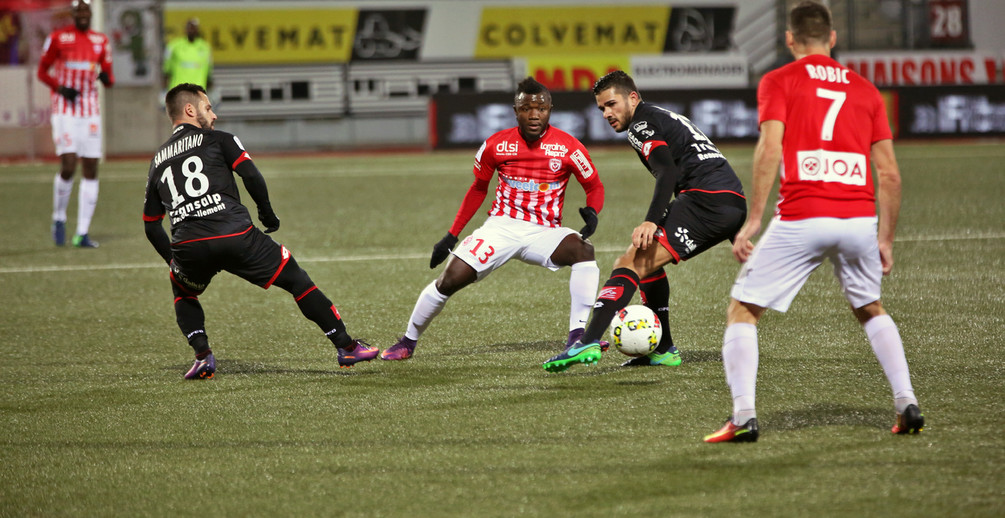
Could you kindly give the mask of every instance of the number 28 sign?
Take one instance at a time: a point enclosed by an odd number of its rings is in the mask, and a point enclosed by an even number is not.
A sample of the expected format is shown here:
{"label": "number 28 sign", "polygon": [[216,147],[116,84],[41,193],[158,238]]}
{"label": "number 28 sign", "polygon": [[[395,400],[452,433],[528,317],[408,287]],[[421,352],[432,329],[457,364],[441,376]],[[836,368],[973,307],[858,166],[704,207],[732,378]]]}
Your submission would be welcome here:
{"label": "number 28 sign", "polygon": [[969,41],[969,35],[966,0],[929,0],[929,25],[931,42],[939,46],[950,46],[967,45]]}

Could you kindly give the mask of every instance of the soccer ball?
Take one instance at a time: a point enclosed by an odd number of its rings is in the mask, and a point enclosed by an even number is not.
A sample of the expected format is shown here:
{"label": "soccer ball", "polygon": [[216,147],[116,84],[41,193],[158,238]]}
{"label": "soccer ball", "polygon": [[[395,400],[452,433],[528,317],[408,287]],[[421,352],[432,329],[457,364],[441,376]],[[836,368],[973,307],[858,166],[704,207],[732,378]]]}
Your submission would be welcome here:
{"label": "soccer ball", "polygon": [[662,336],[662,330],[660,322],[652,310],[642,305],[630,305],[618,312],[612,322],[610,329],[613,343],[619,351],[628,356],[633,357],[643,356],[652,352],[658,345]]}

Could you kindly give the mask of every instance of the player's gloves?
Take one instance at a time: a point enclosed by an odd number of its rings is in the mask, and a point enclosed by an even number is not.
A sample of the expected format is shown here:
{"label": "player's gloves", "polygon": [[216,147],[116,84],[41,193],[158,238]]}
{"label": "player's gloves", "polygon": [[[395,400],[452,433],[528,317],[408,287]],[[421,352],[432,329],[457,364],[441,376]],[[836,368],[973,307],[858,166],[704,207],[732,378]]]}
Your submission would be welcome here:
{"label": "player's gloves", "polygon": [[61,95],[65,98],[68,102],[73,103],[79,94],[79,91],[71,87],[64,86],[60,86],[57,91]]}
{"label": "player's gloves", "polygon": [[579,209],[579,212],[586,224],[580,232],[583,239],[586,239],[595,233],[598,223],[598,218],[596,210],[591,207],[584,207]]}
{"label": "player's gloves", "polygon": [[266,228],[263,232],[267,233],[271,233],[279,229],[280,225],[280,221],[272,209],[271,204],[267,203],[258,206],[258,217],[261,222]]}
{"label": "player's gloves", "polygon": [[110,79],[107,73],[103,71],[98,74],[97,79],[101,81],[102,84],[106,87],[108,87],[110,83]]}
{"label": "player's gloves", "polygon": [[434,245],[430,263],[430,269],[434,268],[445,260],[448,256],[452,248],[457,244],[458,238],[448,232],[439,242]]}

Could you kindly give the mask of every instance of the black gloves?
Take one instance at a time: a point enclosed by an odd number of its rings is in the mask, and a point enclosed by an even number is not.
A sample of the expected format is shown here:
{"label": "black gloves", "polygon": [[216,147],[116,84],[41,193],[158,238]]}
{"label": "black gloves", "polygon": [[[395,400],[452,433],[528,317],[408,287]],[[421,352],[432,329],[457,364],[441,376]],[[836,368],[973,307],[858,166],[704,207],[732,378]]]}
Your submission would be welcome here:
{"label": "black gloves", "polygon": [[258,217],[262,224],[266,227],[264,231],[266,233],[271,233],[279,229],[280,225],[280,221],[273,210],[270,203],[266,203],[258,206]]}
{"label": "black gloves", "polygon": [[586,224],[580,232],[583,239],[586,239],[595,233],[598,223],[598,218],[596,210],[591,207],[584,207],[579,209],[579,212]]}
{"label": "black gloves", "polygon": [[106,87],[108,87],[110,83],[110,78],[106,72],[103,71],[98,74],[97,79],[101,81],[102,84]]}
{"label": "black gloves", "polygon": [[73,103],[79,94],[79,91],[71,87],[64,86],[60,86],[56,92],[62,95],[68,102]]}
{"label": "black gloves", "polygon": [[430,269],[434,268],[445,260],[448,256],[452,248],[457,244],[458,238],[448,232],[439,242],[434,245],[430,263]]}

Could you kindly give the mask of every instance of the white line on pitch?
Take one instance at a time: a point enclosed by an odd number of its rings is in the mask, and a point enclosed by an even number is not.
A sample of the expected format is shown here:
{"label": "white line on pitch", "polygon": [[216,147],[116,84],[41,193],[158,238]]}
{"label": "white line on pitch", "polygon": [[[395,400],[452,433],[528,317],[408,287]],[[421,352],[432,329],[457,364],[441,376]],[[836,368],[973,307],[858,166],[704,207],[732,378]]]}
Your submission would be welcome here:
{"label": "white line on pitch", "polygon": [[[167,268],[164,263],[151,263],[82,265],[44,266],[28,266],[22,267],[0,268],[0,274],[86,271],[104,270],[150,269]],[[303,263],[347,262],[403,260],[415,260],[428,258],[428,253],[383,254],[360,255],[356,256],[297,257],[297,261]],[[950,236],[921,236],[898,238],[896,242],[919,242],[1005,239],[1005,233],[979,233]],[[606,246],[595,248],[598,253],[620,253],[626,248]]]}

